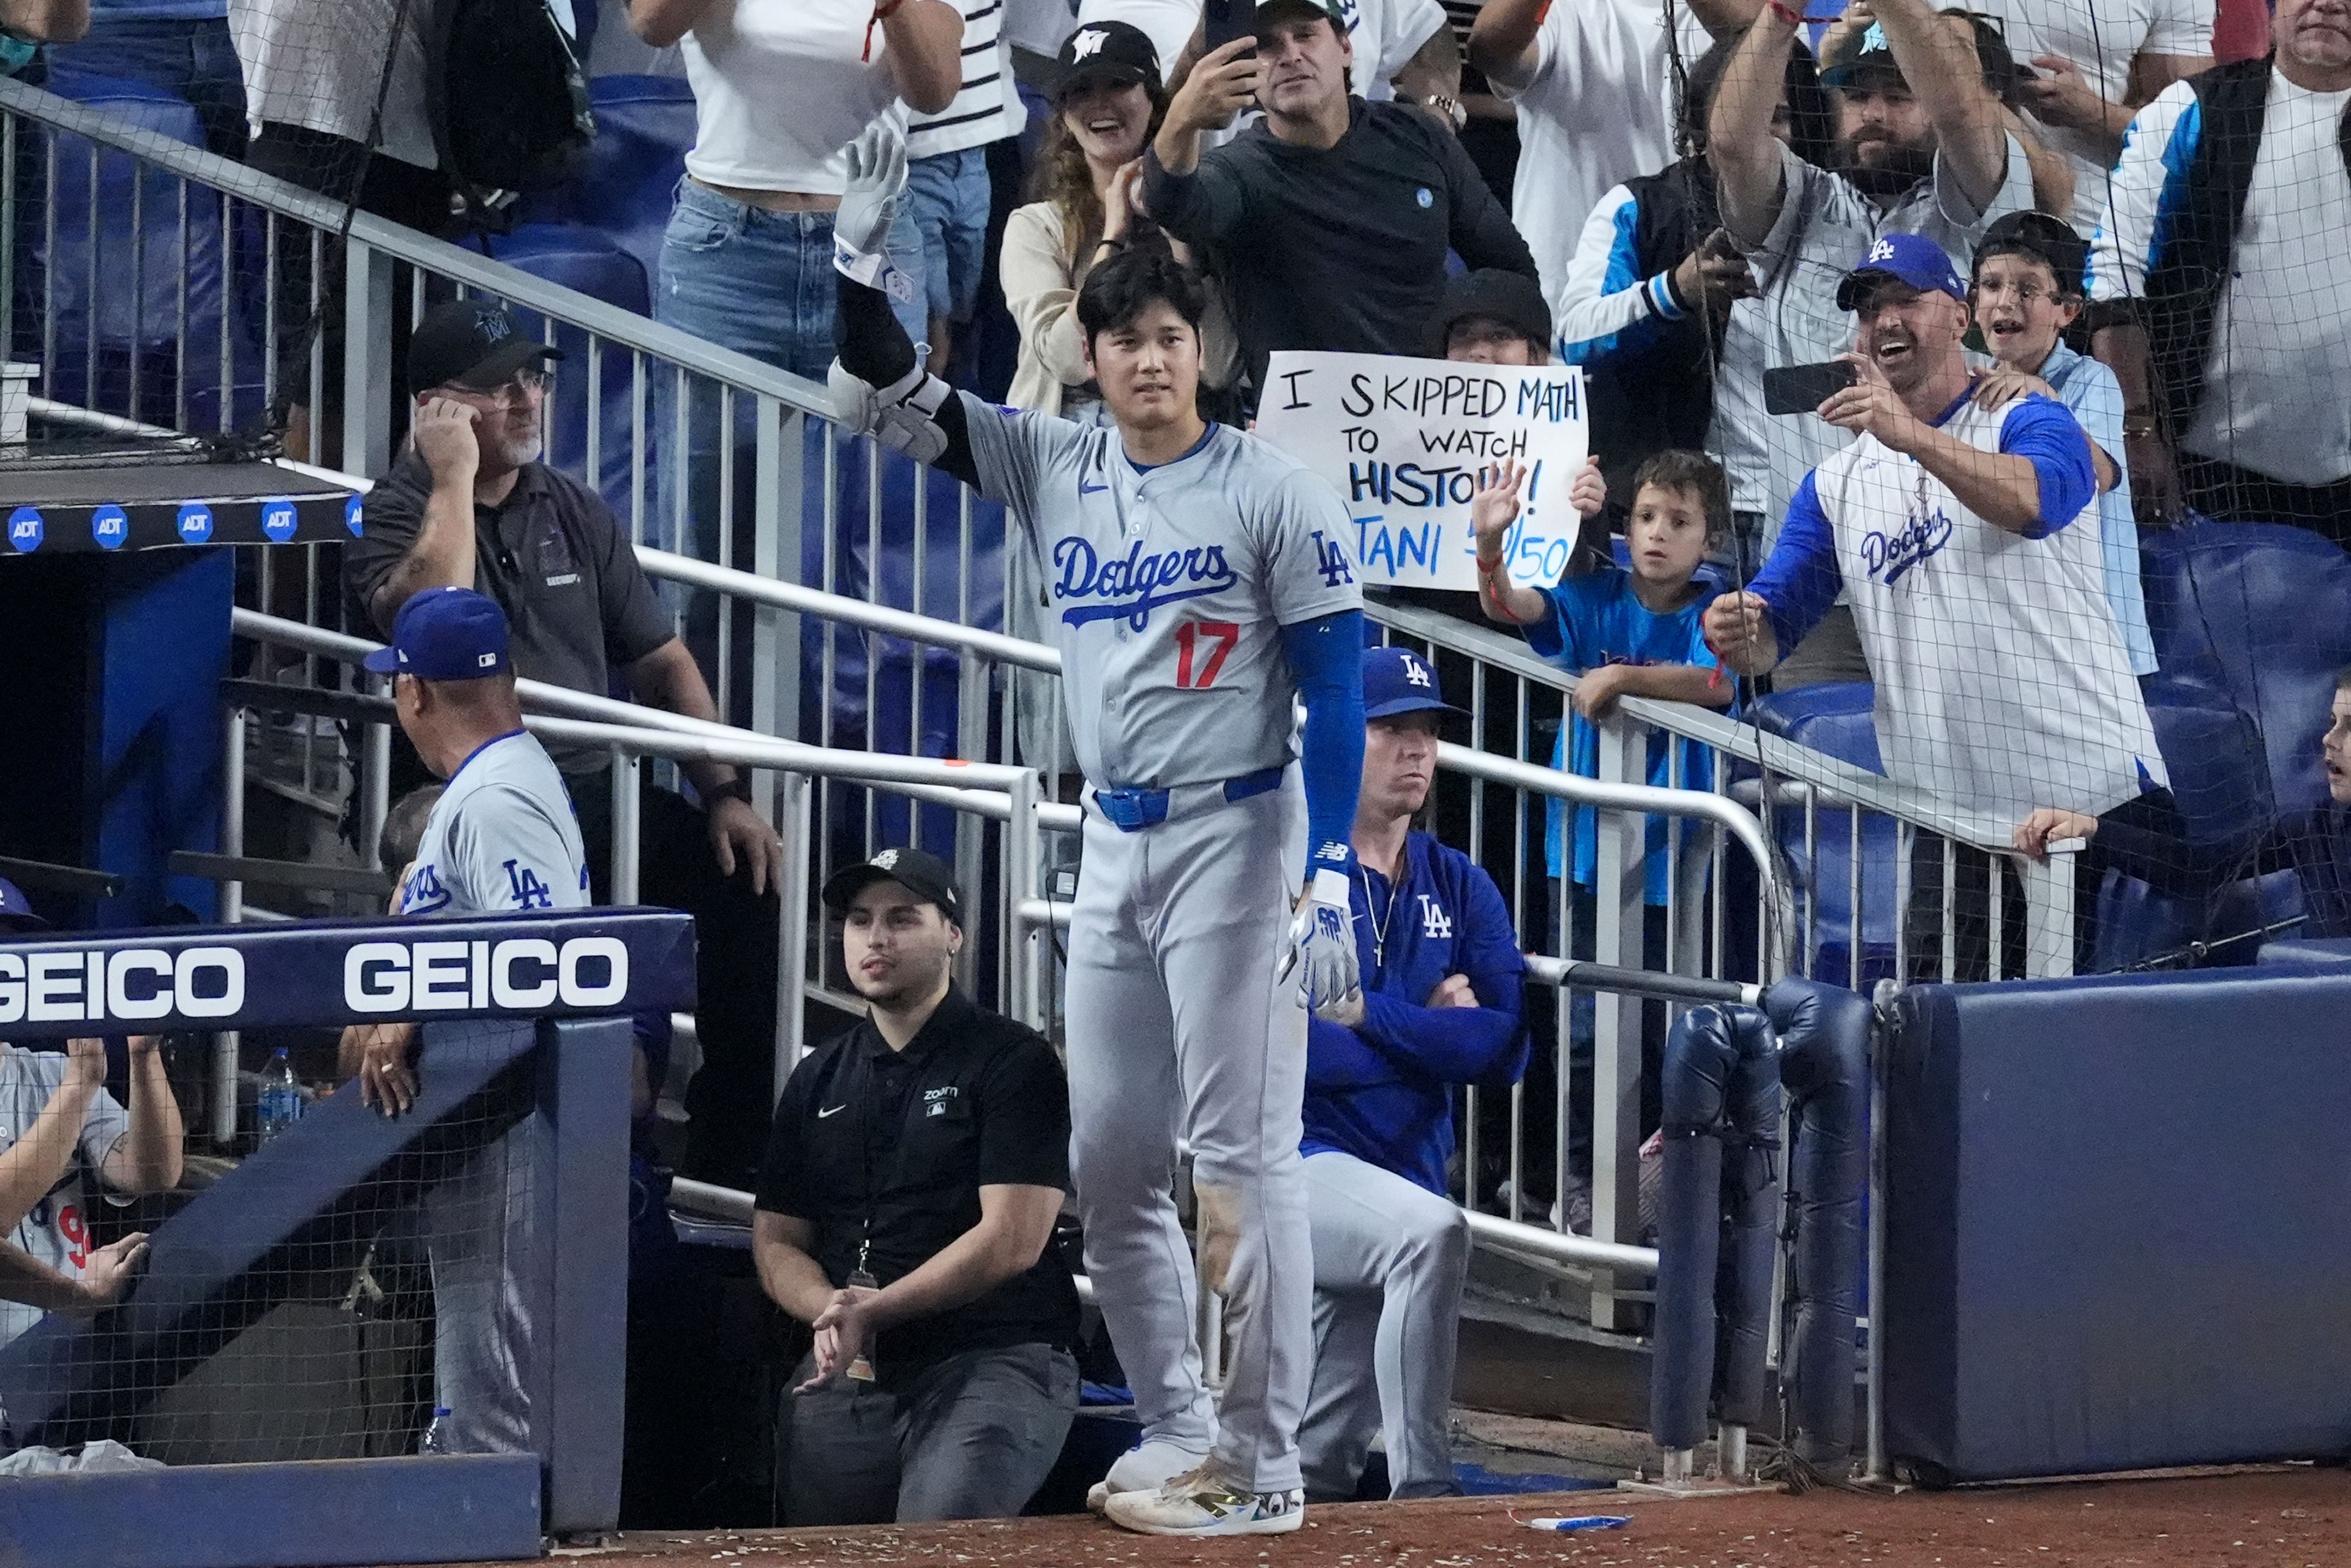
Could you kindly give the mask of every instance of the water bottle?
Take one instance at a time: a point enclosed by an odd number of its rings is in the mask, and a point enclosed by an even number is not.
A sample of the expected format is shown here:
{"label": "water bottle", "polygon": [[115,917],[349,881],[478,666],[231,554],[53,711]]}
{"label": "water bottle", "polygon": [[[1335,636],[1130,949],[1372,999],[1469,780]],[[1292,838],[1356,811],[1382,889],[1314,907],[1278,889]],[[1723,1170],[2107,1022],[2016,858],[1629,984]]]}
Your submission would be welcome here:
{"label": "water bottle", "polygon": [[258,1097],[259,1136],[262,1143],[268,1143],[299,1119],[303,1112],[303,1101],[287,1051],[282,1047],[274,1051],[262,1074]]}
{"label": "water bottle", "polygon": [[450,1428],[451,1411],[448,1407],[435,1406],[430,1422],[419,1440],[417,1452],[423,1456],[444,1456],[454,1452],[454,1435]]}

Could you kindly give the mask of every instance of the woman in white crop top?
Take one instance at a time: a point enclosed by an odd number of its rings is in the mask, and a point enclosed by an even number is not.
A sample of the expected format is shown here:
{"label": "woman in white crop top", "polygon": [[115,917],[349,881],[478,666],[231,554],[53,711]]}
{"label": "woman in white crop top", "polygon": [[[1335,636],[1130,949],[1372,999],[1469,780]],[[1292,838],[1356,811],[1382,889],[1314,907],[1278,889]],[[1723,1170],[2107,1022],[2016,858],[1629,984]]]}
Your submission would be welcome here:
{"label": "woman in white crop top", "polygon": [[[832,356],[832,228],[846,175],[843,150],[878,114],[944,110],[960,90],[962,21],[956,7],[941,0],[629,0],[632,28],[648,45],[680,44],[697,105],[697,133],[664,243],[654,318],[699,337],[820,382]],[[924,337],[923,307],[915,300],[904,318],[911,336]]]}

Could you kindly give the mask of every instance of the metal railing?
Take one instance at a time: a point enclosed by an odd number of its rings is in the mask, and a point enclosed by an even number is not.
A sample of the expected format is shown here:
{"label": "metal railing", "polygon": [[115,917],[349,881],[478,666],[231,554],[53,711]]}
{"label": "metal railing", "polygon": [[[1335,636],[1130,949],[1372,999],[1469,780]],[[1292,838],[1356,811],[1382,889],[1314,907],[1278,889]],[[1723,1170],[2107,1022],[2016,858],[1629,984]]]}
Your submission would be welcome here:
{"label": "metal railing", "polygon": [[[1024,630],[1035,562],[970,490],[831,429],[823,388],[492,258],[418,235],[22,84],[0,80],[0,155],[40,175],[43,404],[183,431],[244,427],[264,408],[293,402],[311,411],[309,456],[340,468],[379,475],[394,455],[394,346],[432,299],[467,292],[501,296],[569,355],[549,408],[549,461],[611,500],[712,682],[726,725],[711,726],[576,693],[534,690],[532,706],[549,716],[699,737],[707,746],[798,736],[823,753],[950,755],[979,766],[1020,765],[1038,784],[1034,825],[1064,843],[1074,823],[1052,649],[982,625]],[[1599,729],[1599,777],[1585,794],[1543,764],[1574,680],[1502,635],[1399,605],[1374,604],[1386,637],[1436,651],[1476,733],[1440,770],[1437,818],[1495,876],[1526,943],[1596,968],[1536,967],[1537,979],[1593,998],[1595,1232],[1604,1247],[1635,1242],[1642,1004],[1625,991],[1575,982],[1634,970],[1742,988],[1790,969],[1860,987],[1908,960],[1904,920],[1915,838],[2005,856],[2007,824],[1958,817],[1935,800],[1719,714],[1631,698]],[[807,769],[812,880],[840,853],[870,851],[896,810],[908,810],[904,836],[949,833],[959,873],[977,886],[989,828],[1010,815],[1009,797],[959,771],[953,782]],[[1474,1213],[1541,1219],[1541,1185],[1564,1197],[1573,1009],[1560,1007],[1548,1095],[1464,1093],[1462,1201]],[[236,625],[297,653],[307,686],[351,656],[331,546],[264,552]],[[1069,862],[1050,841],[1003,914],[1024,974],[1003,976],[1041,1004],[1055,989],[1049,929]],[[2023,862],[2031,973],[2064,973],[2072,957],[2070,869]],[[138,289],[172,302],[160,325],[132,308],[129,341],[160,343],[168,378],[105,379],[98,346],[127,329],[98,307],[120,287],[128,256]],[[1599,852],[1586,883],[1549,875],[1537,830],[1552,802],[1597,809]],[[1698,824],[1664,834],[1663,943],[1648,942],[1644,875],[1649,812]],[[358,767],[363,853],[385,808],[383,727],[372,725]],[[1646,788],[1656,737],[1669,737],[1666,784],[1698,786],[1670,803],[1607,792]],[[322,311],[340,325],[338,354],[322,336],[289,355],[283,323]],[[684,461],[702,405],[716,411],[715,473]],[[755,804],[777,819],[791,768],[755,765]],[[806,951],[796,969],[810,998],[846,1004]],[[329,740],[306,737],[305,780]],[[61,244],[74,213],[89,245]],[[1956,952],[1947,898],[1942,961]]]}

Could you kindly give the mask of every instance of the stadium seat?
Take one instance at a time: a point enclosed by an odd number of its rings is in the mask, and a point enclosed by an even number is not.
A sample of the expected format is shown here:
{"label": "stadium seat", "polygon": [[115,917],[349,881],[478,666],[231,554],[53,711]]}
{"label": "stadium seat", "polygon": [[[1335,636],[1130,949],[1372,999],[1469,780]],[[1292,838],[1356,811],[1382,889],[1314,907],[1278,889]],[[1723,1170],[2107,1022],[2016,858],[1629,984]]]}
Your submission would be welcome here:
{"label": "stadium seat", "polygon": [[649,282],[657,280],[661,246],[685,155],[695,139],[695,109],[688,82],[669,77],[619,75],[596,78],[590,86],[598,132],[586,162],[571,180],[554,189],[525,198],[519,212],[526,224],[571,224],[606,235],[640,263]]}
{"label": "stadium seat", "polygon": [[2270,810],[2283,814],[2317,806],[2326,795],[2316,740],[2325,728],[2336,673],[2351,664],[2351,555],[2304,528],[2285,525],[2199,522],[2143,536],[2142,559],[2151,631],[2168,689],[2203,688],[2218,706],[2232,707],[2252,725],[2266,758]]}
{"label": "stadium seat", "polygon": [[[1816,815],[1813,850],[1808,853],[1802,812],[1779,813],[1775,818],[1781,851],[1812,916],[1813,946],[1804,973],[1832,984],[1853,980],[1851,869],[1853,844],[1849,812],[1825,810]],[[1874,687],[1866,684],[1832,684],[1804,687],[1759,699],[1749,711],[1758,727],[1868,771],[1883,773],[1872,716]],[[1894,974],[1899,829],[1892,818],[1865,813],[1861,839],[1863,899],[1859,982],[1864,989]]]}
{"label": "stadium seat", "polygon": [[[56,362],[46,367],[46,396],[178,427],[183,375],[186,428],[217,430],[221,423],[221,346],[224,298],[220,204],[191,188],[183,230],[178,180],[160,171],[141,172],[132,159],[70,134],[54,140],[55,221],[27,223],[19,244],[27,269],[19,295],[40,304],[40,277],[55,280],[48,321]],[[200,148],[204,143],[199,115],[185,99],[139,82],[59,68],[47,88],[152,136]],[[259,386],[250,388],[252,406],[232,409],[233,423],[242,423],[259,413]],[[186,282],[186,332],[180,330],[183,270]]]}
{"label": "stadium seat", "polygon": [[[648,277],[637,259],[607,236],[569,225],[528,224],[491,243],[495,257],[535,277],[631,311],[646,313],[650,304]],[[634,357],[626,349],[608,346],[595,372],[602,386],[595,413],[601,431],[598,474],[590,480],[622,518],[629,517],[632,487],[632,453],[637,451],[631,404]],[[547,412],[547,461],[575,475],[585,473],[590,411],[590,373],[587,332],[559,323],[553,339],[568,358],[558,370],[554,397]],[[643,444],[646,493],[652,495],[659,434],[649,413]],[[545,318],[518,305],[513,311],[520,329],[545,337]]]}

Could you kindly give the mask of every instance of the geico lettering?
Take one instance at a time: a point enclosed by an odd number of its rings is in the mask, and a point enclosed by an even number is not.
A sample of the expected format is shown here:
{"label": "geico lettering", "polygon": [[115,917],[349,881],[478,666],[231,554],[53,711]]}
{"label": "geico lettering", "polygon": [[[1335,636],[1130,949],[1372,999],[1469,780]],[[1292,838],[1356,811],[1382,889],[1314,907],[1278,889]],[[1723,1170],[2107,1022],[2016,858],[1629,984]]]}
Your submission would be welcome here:
{"label": "geico lettering", "polygon": [[[358,1013],[489,1010],[530,1011],[558,1006],[583,1009],[611,1007],[625,1000],[629,981],[629,954],[624,943],[611,936],[571,938],[559,946],[544,938],[514,938],[497,942],[433,941],[359,943],[346,952],[344,977],[345,1006]],[[0,953],[0,1009],[7,998],[6,955]]]}
{"label": "geico lettering", "polygon": [[159,949],[130,949],[109,953],[102,949],[0,954],[0,1022],[99,1022],[110,1018],[136,1021],[177,1015],[194,1018],[224,1017],[244,1008],[245,973],[242,953],[228,947],[194,947],[175,956]]}

